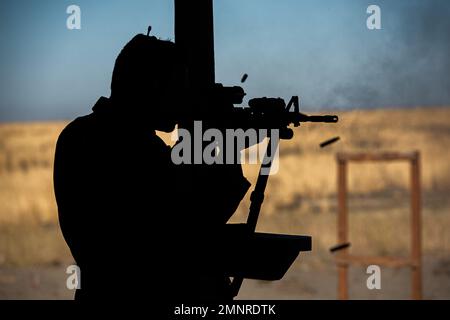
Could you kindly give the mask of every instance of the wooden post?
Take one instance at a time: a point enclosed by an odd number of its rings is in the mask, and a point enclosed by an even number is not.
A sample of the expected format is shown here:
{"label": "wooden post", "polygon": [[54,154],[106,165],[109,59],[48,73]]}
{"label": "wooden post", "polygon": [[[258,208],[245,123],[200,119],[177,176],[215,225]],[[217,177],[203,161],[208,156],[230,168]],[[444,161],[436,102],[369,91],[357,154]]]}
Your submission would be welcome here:
{"label": "wooden post", "polygon": [[[348,242],[348,231],[347,208],[347,162],[343,159],[338,157],[338,228],[338,244],[342,244]],[[339,264],[338,265],[338,298],[342,300],[348,300],[348,264],[344,262]],[[344,257],[347,253],[347,248],[338,253],[338,257]]]}
{"label": "wooden post", "polygon": [[411,295],[412,299],[422,299],[422,284],[421,237],[421,191],[420,168],[420,154],[417,150],[416,152],[401,153],[397,152],[373,153],[340,153],[337,155],[338,171],[338,244],[348,243],[348,219],[347,196],[347,170],[349,162],[382,161],[409,161],[411,170],[411,252],[409,258],[402,257],[376,256],[367,256],[349,255],[348,249],[344,249],[337,254],[336,261],[338,269],[338,298],[342,300],[348,299],[348,269],[351,264],[369,265],[374,264],[390,267],[411,267]]}
{"label": "wooden post", "polygon": [[411,208],[412,212],[411,227],[411,239],[412,283],[412,299],[418,300],[422,298],[422,279],[421,256],[421,205],[420,182],[420,156],[418,152],[416,152],[414,157],[411,162]]}
{"label": "wooden post", "polygon": [[209,87],[215,82],[214,43],[213,16],[213,0],[175,0],[175,42],[185,60],[188,70],[188,81],[191,88],[197,88],[204,89]]}

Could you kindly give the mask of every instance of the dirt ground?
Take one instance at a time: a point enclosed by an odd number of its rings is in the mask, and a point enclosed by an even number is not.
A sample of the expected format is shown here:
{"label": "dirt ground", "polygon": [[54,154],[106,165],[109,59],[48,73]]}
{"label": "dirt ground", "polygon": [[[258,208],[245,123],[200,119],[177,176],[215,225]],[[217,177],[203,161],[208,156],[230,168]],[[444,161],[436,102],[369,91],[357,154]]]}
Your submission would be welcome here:
{"label": "dirt ground", "polygon": [[[270,282],[253,280],[245,280],[237,299],[295,299],[336,299],[337,275],[335,268],[331,262],[322,266],[311,261],[311,253],[306,253],[299,258],[281,281]],[[0,268],[0,299],[73,299],[73,291],[66,289],[67,274],[65,273],[66,265],[59,265],[19,268]],[[410,299],[410,273],[408,269],[397,269],[381,268],[381,290],[368,290],[366,284],[367,276],[365,268],[354,267],[350,269],[350,299]],[[424,267],[423,272],[424,299],[450,299],[450,259],[433,256],[425,256],[423,260]]]}
{"label": "dirt ground", "polygon": [[[312,299],[337,299],[337,271],[333,264],[323,266],[304,264],[299,259],[282,280],[274,282],[266,282],[251,280],[246,280],[239,294],[239,299],[291,299],[295,300]],[[349,295],[350,299],[376,300],[381,299],[410,299],[410,274],[409,269],[394,269],[381,267],[381,290],[369,290],[366,285],[367,279],[370,275],[366,273],[366,268],[357,266],[349,268]],[[450,259],[429,256],[425,256],[423,260],[423,299],[450,299]],[[308,260],[307,252],[304,256],[304,260]]]}

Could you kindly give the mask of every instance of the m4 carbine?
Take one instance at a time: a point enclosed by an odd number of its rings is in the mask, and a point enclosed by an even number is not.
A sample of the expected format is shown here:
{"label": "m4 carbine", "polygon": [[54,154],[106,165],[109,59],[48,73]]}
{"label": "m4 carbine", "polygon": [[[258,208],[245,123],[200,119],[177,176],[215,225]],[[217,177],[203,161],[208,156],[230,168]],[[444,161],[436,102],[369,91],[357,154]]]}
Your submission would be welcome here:
{"label": "m4 carbine", "polygon": [[[233,244],[225,255],[230,258],[226,266],[228,276],[234,277],[231,288],[233,296],[237,295],[244,278],[267,280],[278,280],[282,278],[301,251],[311,251],[311,237],[306,236],[260,233],[255,232],[260,211],[264,198],[264,193],[269,177],[267,173],[272,165],[272,153],[270,148],[278,148],[279,138],[273,143],[268,142],[268,148],[254,189],[251,195],[251,203],[246,224],[242,225],[234,225],[241,232],[231,233],[240,237],[229,240]],[[316,115],[310,116],[299,112],[299,96],[293,96],[287,104],[280,98],[256,98],[249,100],[249,106],[244,108],[233,106],[237,104],[241,104],[245,95],[244,90],[240,87],[224,87],[220,84],[216,84],[207,96],[207,106],[213,104],[214,108],[201,109],[200,119],[204,120],[210,127],[220,128],[263,129],[280,129],[279,139],[290,139],[294,136],[290,125],[298,126],[303,122],[312,122],[337,123],[339,118],[335,115]]]}
{"label": "m4 carbine", "polygon": [[196,106],[190,110],[197,110],[182,118],[188,118],[205,122],[209,127],[229,129],[233,128],[252,129],[280,129],[280,139],[289,139],[293,137],[293,131],[287,127],[291,125],[298,126],[303,122],[312,122],[335,123],[338,121],[338,117],[334,115],[317,115],[309,116],[299,111],[299,97],[294,95],[286,105],[284,98],[270,98],[264,97],[251,99],[248,103],[248,107],[235,107],[235,105],[242,103],[245,93],[241,86],[226,87],[220,84],[214,84],[216,85],[205,94],[206,98],[204,102],[199,104],[193,99],[191,104]]}

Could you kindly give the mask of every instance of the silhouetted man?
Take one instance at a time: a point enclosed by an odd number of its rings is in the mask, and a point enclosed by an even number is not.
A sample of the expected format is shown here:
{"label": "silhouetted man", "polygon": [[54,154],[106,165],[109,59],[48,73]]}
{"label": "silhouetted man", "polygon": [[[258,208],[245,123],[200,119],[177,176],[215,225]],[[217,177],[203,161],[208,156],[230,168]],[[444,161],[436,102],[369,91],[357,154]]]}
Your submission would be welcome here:
{"label": "silhouetted man", "polygon": [[233,299],[225,269],[230,236],[225,227],[250,185],[243,175],[240,165],[174,165],[171,159],[171,151],[156,134],[155,129],[171,133],[184,106],[193,104],[184,101],[186,71],[173,43],[142,35],[138,35],[127,44],[117,58],[112,78],[110,98],[100,98],[90,115],[78,118],[65,128],[58,139],[55,158],[54,183],[61,229],[81,272],[81,289],[76,292],[76,299],[95,298],[144,298],[155,295],[164,300],[216,300]]}
{"label": "silhouetted man", "polygon": [[177,212],[174,206],[173,186],[174,181],[170,150],[156,134],[155,130],[170,132],[176,127],[174,117],[180,105],[177,101],[182,84],[183,72],[173,43],[138,34],[122,50],[116,61],[112,77],[110,98],[100,98],[89,115],[77,118],[64,129],[57,142],[54,171],[54,184],[61,228],[73,256],[81,270],[81,289],[76,292],[76,299],[113,298],[138,298],[143,291],[149,292],[145,298],[155,294],[161,298],[173,297],[180,283],[179,270],[174,270],[177,260]]}

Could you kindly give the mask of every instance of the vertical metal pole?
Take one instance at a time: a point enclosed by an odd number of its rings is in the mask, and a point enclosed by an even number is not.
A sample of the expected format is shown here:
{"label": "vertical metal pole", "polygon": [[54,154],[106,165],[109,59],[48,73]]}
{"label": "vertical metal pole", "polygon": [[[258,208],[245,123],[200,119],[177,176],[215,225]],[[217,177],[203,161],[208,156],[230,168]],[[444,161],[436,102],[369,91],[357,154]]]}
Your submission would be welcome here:
{"label": "vertical metal pole", "polygon": [[[347,164],[346,160],[339,157],[338,154],[338,182],[337,180],[338,186],[338,244],[346,243],[348,240],[348,228],[347,195]],[[338,265],[338,298],[341,300],[348,300],[348,264],[341,261]],[[338,256],[343,256],[347,254],[347,248],[338,253]]]}
{"label": "vertical metal pole", "polygon": [[191,88],[199,88],[203,89],[211,86],[215,81],[214,58],[214,39],[213,16],[213,0],[175,0],[175,42],[187,64],[188,72],[188,81]]}
{"label": "vertical metal pole", "polygon": [[421,254],[421,209],[420,164],[420,156],[419,152],[416,152],[411,164],[411,208],[412,212],[411,227],[411,249],[412,271],[412,299],[419,300],[417,299],[422,299],[422,277]]}

